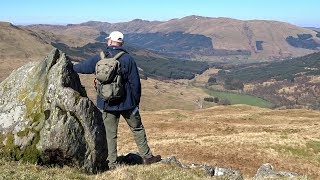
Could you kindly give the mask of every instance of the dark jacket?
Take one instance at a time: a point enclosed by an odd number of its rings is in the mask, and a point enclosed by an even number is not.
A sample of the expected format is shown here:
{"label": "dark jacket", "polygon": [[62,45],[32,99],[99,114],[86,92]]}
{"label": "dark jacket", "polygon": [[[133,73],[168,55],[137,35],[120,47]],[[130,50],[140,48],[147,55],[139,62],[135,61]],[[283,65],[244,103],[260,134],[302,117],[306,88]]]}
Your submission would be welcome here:
{"label": "dark jacket", "polygon": [[[120,111],[132,109],[139,105],[140,101],[141,93],[141,86],[140,79],[137,66],[133,58],[126,50],[121,47],[115,46],[108,46],[106,54],[109,58],[111,53],[112,57],[121,51],[127,52],[118,59],[120,63],[122,75],[124,80],[125,86],[125,93],[124,97],[119,100],[115,101],[108,102],[104,101],[101,97],[97,96],[97,108],[112,111]],[[75,72],[80,73],[87,74],[91,74],[95,73],[95,69],[96,63],[100,60],[100,56],[96,55],[91,58],[74,65],[73,68]]]}

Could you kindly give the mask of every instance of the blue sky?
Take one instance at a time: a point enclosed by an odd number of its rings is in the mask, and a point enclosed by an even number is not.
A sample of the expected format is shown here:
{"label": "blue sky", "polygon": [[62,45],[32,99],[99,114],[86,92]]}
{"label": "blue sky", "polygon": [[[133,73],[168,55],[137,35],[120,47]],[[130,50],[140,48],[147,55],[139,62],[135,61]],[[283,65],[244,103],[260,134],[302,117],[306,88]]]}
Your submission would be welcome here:
{"label": "blue sky", "polygon": [[134,19],[153,20],[158,20],[163,21],[175,18],[180,18],[191,15],[195,15],[211,17],[226,17],[244,20],[258,19],[283,21],[300,26],[307,26],[320,27],[320,0],[157,0],[120,0],[116,1],[102,0],[13,0],[5,0],[1,2],[0,11],[0,21],[8,21],[14,24],[36,24],[40,23],[53,24],[68,24],[85,22],[91,20],[109,22],[126,22]]}

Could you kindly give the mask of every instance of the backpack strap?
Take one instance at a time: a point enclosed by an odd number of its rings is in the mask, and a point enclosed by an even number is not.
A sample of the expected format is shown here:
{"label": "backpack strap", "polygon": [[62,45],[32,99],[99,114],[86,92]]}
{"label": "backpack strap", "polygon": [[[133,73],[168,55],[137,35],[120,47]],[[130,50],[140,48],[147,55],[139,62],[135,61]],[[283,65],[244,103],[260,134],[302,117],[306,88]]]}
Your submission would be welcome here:
{"label": "backpack strap", "polygon": [[100,59],[105,59],[106,57],[105,53],[102,51],[100,53]]}
{"label": "backpack strap", "polygon": [[120,58],[123,54],[126,54],[124,53],[126,52],[122,51],[118,53],[114,56],[114,60],[115,58],[116,60]]}

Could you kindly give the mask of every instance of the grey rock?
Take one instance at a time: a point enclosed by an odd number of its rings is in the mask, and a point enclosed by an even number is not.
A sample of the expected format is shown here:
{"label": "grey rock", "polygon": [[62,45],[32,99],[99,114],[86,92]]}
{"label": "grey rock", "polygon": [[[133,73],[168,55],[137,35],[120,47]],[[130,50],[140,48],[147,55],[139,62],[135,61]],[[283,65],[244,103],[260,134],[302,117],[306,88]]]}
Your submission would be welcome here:
{"label": "grey rock", "polygon": [[[214,175],[212,176],[222,176],[228,178],[226,179],[235,180],[243,180],[243,179],[242,175],[240,171],[227,168],[215,167],[214,167]],[[213,168],[208,168],[208,167],[205,169],[213,169]],[[213,170],[209,171],[210,172]]]}
{"label": "grey rock", "polygon": [[37,63],[30,63],[16,70],[6,79],[0,83],[0,138],[1,156],[8,156],[16,160],[23,160],[45,164],[50,164],[54,161],[63,164],[68,164],[77,165],[88,172],[96,172],[104,167],[106,162],[107,150],[105,131],[100,110],[87,97],[86,92],[80,82],[78,74],[73,71],[73,65],[64,53],[54,48],[44,60]]}
{"label": "grey rock", "polygon": [[267,163],[265,164],[264,164],[258,169],[256,174],[253,179],[253,180],[257,180],[269,178],[282,178],[284,177],[289,178],[293,178],[299,176],[297,173],[291,172],[286,172],[278,171],[274,170],[274,168],[271,164]]}
{"label": "grey rock", "polygon": [[244,180],[240,171],[227,168],[225,168],[210,166],[198,164],[184,164],[177,160],[178,159],[174,156],[169,156],[171,157],[164,158],[161,162],[161,163],[173,165],[183,168],[188,169],[201,169],[205,174],[210,176],[217,177],[225,179],[236,180]]}

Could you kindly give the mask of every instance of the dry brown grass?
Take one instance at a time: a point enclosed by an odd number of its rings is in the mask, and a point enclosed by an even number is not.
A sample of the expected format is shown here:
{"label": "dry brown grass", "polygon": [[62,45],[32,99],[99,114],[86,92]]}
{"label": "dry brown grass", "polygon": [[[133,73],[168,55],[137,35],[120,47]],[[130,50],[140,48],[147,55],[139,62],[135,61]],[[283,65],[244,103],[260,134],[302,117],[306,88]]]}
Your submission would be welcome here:
{"label": "dry brown grass", "polygon": [[112,179],[121,180],[142,180],[157,179],[170,180],[193,179],[191,180],[200,179],[208,179],[210,178],[197,169],[189,170],[173,166],[161,164],[146,166],[139,165],[133,166],[120,166],[115,170],[97,174],[98,175],[90,175],[86,174],[75,168],[71,168],[66,166],[62,168],[54,167],[49,168],[26,163],[7,161],[0,159],[0,179],[10,179],[14,180],[19,179],[28,179],[32,180],[36,179],[57,180],[66,179],[89,180],[101,180],[105,179],[108,180]]}
{"label": "dry brown grass", "polygon": [[[244,173],[245,177],[252,177],[260,166],[264,163],[272,163],[277,169],[291,171],[306,175],[313,177],[320,177],[320,130],[319,126],[320,120],[320,112],[303,110],[272,110],[240,105],[220,107],[215,107],[203,110],[186,111],[180,110],[166,110],[155,112],[141,112],[144,125],[146,129],[150,145],[154,153],[166,156],[175,155],[179,159],[186,163],[195,163],[212,165],[216,165],[222,167],[229,167],[240,170]],[[136,151],[136,147],[130,131],[124,121],[120,122],[118,151],[123,154]]]}

